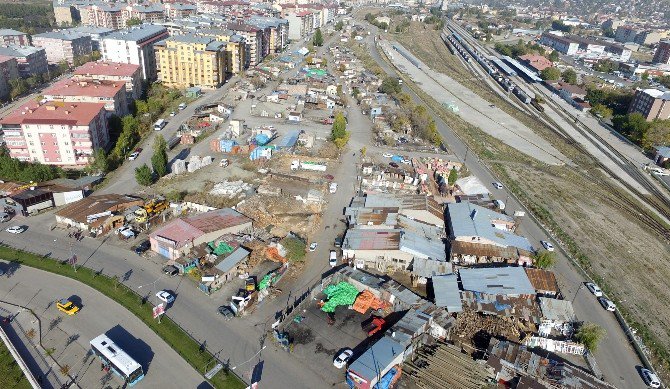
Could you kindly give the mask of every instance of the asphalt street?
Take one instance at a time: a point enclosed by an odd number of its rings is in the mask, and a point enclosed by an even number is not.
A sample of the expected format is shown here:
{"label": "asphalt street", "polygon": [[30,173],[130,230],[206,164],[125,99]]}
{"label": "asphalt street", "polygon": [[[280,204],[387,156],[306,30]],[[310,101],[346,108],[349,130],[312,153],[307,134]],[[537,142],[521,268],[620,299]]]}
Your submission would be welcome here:
{"label": "asphalt street", "polygon": [[[567,296],[574,296],[573,307],[578,318],[583,321],[596,323],[605,329],[607,334],[595,354],[599,367],[607,381],[621,388],[639,388],[643,383],[636,369],[641,363],[613,314],[603,309],[594,296],[581,286],[586,281],[562,252],[557,251],[558,260],[553,270],[556,274],[562,291]],[[484,182],[489,190],[496,198],[505,199],[506,211],[510,214],[517,210],[523,210],[529,213],[505,188],[498,190],[493,187],[491,183],[499,181],[470,151],[466,157],[467,147],[438,115],[433,115],[439,130],[452,154],[454,154],[465,163],[470,172]],[[519,231],[530,240],[534,247],[541,247],[540,240],[550,240],[546,233],[532,218],[527,217],[522,221]],[[397,75],[396,71],[389,66],[381,57],[374,42],[374,36],[378,33],[375,28],[370,26],[374,33],[365,39],[373,59],[384,69],[387,74]],[[412,90],[405,86],[404,91],[409,94],[417,104],[422,104],[421,100]]]}
{"label": "asphalt street", "polygon": [[[139,319],[128,313],[126,309],[108,297],[91,288],[71,279],[28,267],[20,267],[10,275],[0,277],[0,300],[27,307],[34,311],[42,322],[43,338],[45,332],[58,331],[59,336],[76,337],[75,343],[79,344],[82,350],[88,350],[90,340],[103,333],[107,334],[116,344],[125,349],[132,358],[142,365],[146,375],[142,382],[143,387],[178,387],[182,388],[209,387],[208,384],[200,386],[205,380],[177,353]],[[81,302],[83,307],[77,315],[69,317],[57,310],[54,301],[59,298],[72,298]],[[77,358],[76,362],[68,362],[73,376],[76,372],[85,376],[88,369],[99,369],[99,364],[94,363],[89,367],[89,363]],[[57,357],[63,354],[64,349],[56,349],[53,355]],[[120,378],[114,378],[110,383],[121,383]],[[82,388],[92,384],[89,378]],[[66,348],[75,349],[70,343]],[[51,323],[58,323],[52,329]],[[27,315],[20,311],[19,315]],[[3,269],[6,264],[2,262]]]}

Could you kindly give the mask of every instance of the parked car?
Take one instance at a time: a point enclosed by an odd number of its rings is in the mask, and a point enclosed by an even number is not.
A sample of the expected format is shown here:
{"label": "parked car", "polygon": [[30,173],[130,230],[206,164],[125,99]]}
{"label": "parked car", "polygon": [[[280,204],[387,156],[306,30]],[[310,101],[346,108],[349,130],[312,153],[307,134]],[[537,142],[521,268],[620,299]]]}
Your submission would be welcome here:
{"label": "parked car", "polygon": [[329,191],[332,194],[336,193],[337,189],[337,183],[333,183],[335,182],[331,183],[330,182]]}
{"label": "parked car", "polygon": [[218,307],[217,312],[221,315],[227,320],[229,320],[234,317],[235,317],[235,313],[233,311],[229,306],[225,305]]}
{"label": "parked car", "polygon": [[309,251],[312,252],[314,252],[316,249],[318,245],[318,243],[314,242],[312,242],[309,247]]}
{"label": "parked car", "polygon": [[187,106],[187,104],[185,103],[180,103],[178,107],[179,110],[184,110]]}
{"label": "parked car", "polygon": [[126,238],[133,238],[137,236],[130,226],[124,226],[117,229],[116,232],[117,235],[120,235]]}
{"label": "parked car", "polygon": [[330,250],[329,259],[329,263],[331,267],[335,267],[337,264],[337,254],[335,250]]}
{"label": "parked car", "polygon": [[74,315],[81,309],[70,300],[68,299],[60,299],[56,304],[58,310],[65,313],[70,316]]}
{"label": "parked car", "polygon": [[8,228],[7,227],[6,231],[13,234],[20,234],[24,232],[26,230],[25,227],[21,226],[12,226]]}
{"label": "parked car", "polygon": [[501,183],[497,182],[493,182],[492,184],[495,188],[501,190],[499,189],[503,189],[503,185]]}
{"label": "parked car", "polygon": [[156,293],[156,297],[160,300],[168,304],[174,302],[175,298],[170,292],[163,290],[160,291]]}
{"label": "parked car", "polygon": [[338,248],[341,247],[343,239],[342,236],[339,236],[335,238],[334,242],[334,246]]}
{"label": "parked car", "polygon": [[139,153],[138,152],[134,152],[129,155],[128,160],[132,160],[131,161],[136,159],[139,155]]}
{"label": "parked car", "polygon": [[641,368],[640,373],[645,384],[652,388],[658,388],[661,386],[660,381],[657,375],[649,370],[645,368]]}
{"label": "parked car", "polygon": [[334,360],[334,366],[339,369],[345,367],[347,363],[351,358],[354,352],[350,349],[346,349],[340,353]]}
{"label": "parked car", "polygon": [[390,162],[389,165],[392,167],[397,168],[400,166],[395,162]]}
{"label": "parked car", "polygon": [[172,117],[173,117],[177,114],[173,111],[171,112],[170,112],[169,116]]}
{"label": "parked car", "polygon": [[163,267],[163,269],[162,269],[165,274],[171,277],[173,277],[179,274],[179,268],[178,270],[175,266],[170,265]]}
{"label": "parked car", "polygon": [[591,282],[588,282],[585,284],[587,288],[594,296],[599,297],[603,296],[603,293],[601,289],[595,284]]}
{"label": "parked car", "polygon": [[548,251],[552,252],[554,251],[554,247],[551,243],[547,241],[541,240],[540,242],[544,248]]}
{"label": "parked car", "polygon": [[149,250],[151,246],[150,241],[148,240],[146,240],[142,242],[137,246],[136,246],[134,250],[136,254],[140,255]]}
{"label": "parked car", "polygon": [[384,153],[381,155],[385,158],[391,158],[393,155],[389,153]]}
{"label": "parked car", "polygon": [[604,297],[599,297],[598,299],[601,305],[608,311],[614,312],[616,310],[616,306],[615,305],[612,301]]}

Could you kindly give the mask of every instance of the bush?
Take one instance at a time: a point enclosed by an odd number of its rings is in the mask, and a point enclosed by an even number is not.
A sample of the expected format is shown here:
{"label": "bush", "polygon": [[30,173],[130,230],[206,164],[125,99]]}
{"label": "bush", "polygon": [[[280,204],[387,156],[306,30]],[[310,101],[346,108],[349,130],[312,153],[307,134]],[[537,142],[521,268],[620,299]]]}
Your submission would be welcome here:
{"label": "bush", "polygon": [[287,252],[286,257],[289,261],[294,262],[303,262],[306,254],[306,244],[299,239],[292,237],[286,237],[281,242],[282,246],[286,249]]}
{"label": "bush", "polygon": [[22,182],[29,182],[33,181],[37,183],[65,176],[64,170],[58,167],[46,165],[38,163],[20,161],[11,157],[5,148],[0,148],[0,178],[6,180]]}
{"label": "bush", "polygon": [[596,351],[601,340],[605,336],[606,332],[603,328],[598,325],[594,323],[584,323],[578,330],[575,335],[575,339],[582,344],[592,353]]}

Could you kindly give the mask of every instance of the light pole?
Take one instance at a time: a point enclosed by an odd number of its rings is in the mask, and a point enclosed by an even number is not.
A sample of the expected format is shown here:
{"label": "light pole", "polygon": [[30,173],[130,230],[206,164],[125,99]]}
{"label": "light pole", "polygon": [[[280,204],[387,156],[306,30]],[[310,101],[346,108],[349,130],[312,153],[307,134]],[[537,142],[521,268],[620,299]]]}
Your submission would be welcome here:
{"label": "light pole", "polygon": [[238,367],[243,365],[249,362],[262,352],[267,346],[268,345],[264,345],[259,351],[246,361],[235,366],[230,369],[230,370],[234,370]]}
{"label": "light pole", "polygon": [[[143,287],[150,285],[152,285],[152,290],[155,290],[156,288],[156,283],[162,279],[165,274],[162,275],[152,282],[150,283],[138,286],[137,288],[140,289]],[[153,296],[156,298],[156,303],[158,302],[157,300],[157,296]],[[157,304],[156,305],[157,307]]]}

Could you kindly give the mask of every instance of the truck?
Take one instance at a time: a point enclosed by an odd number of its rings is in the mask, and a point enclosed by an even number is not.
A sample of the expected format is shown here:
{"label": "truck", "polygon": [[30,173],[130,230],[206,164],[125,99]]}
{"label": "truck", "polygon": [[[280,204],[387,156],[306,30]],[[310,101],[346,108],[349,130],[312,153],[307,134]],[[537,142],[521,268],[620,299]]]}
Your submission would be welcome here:
{"label": "truck", "polygon": [[371,336],[380,331],[381,331],[386,323],[385,319],[377,316],[372,316],[361,323],[361,327],[363,331],[367,333],[367,336]]}
{"label": "truck", "polygon": [[164,210],[168,208],[169,204],[170,203],[164,199],[159,198],[153,199],[148,202],[142,207],[134,211],[135,217],[135,221],[138,223],[143,223],[147,221],[149,217],[153,216],[160,213]]}

